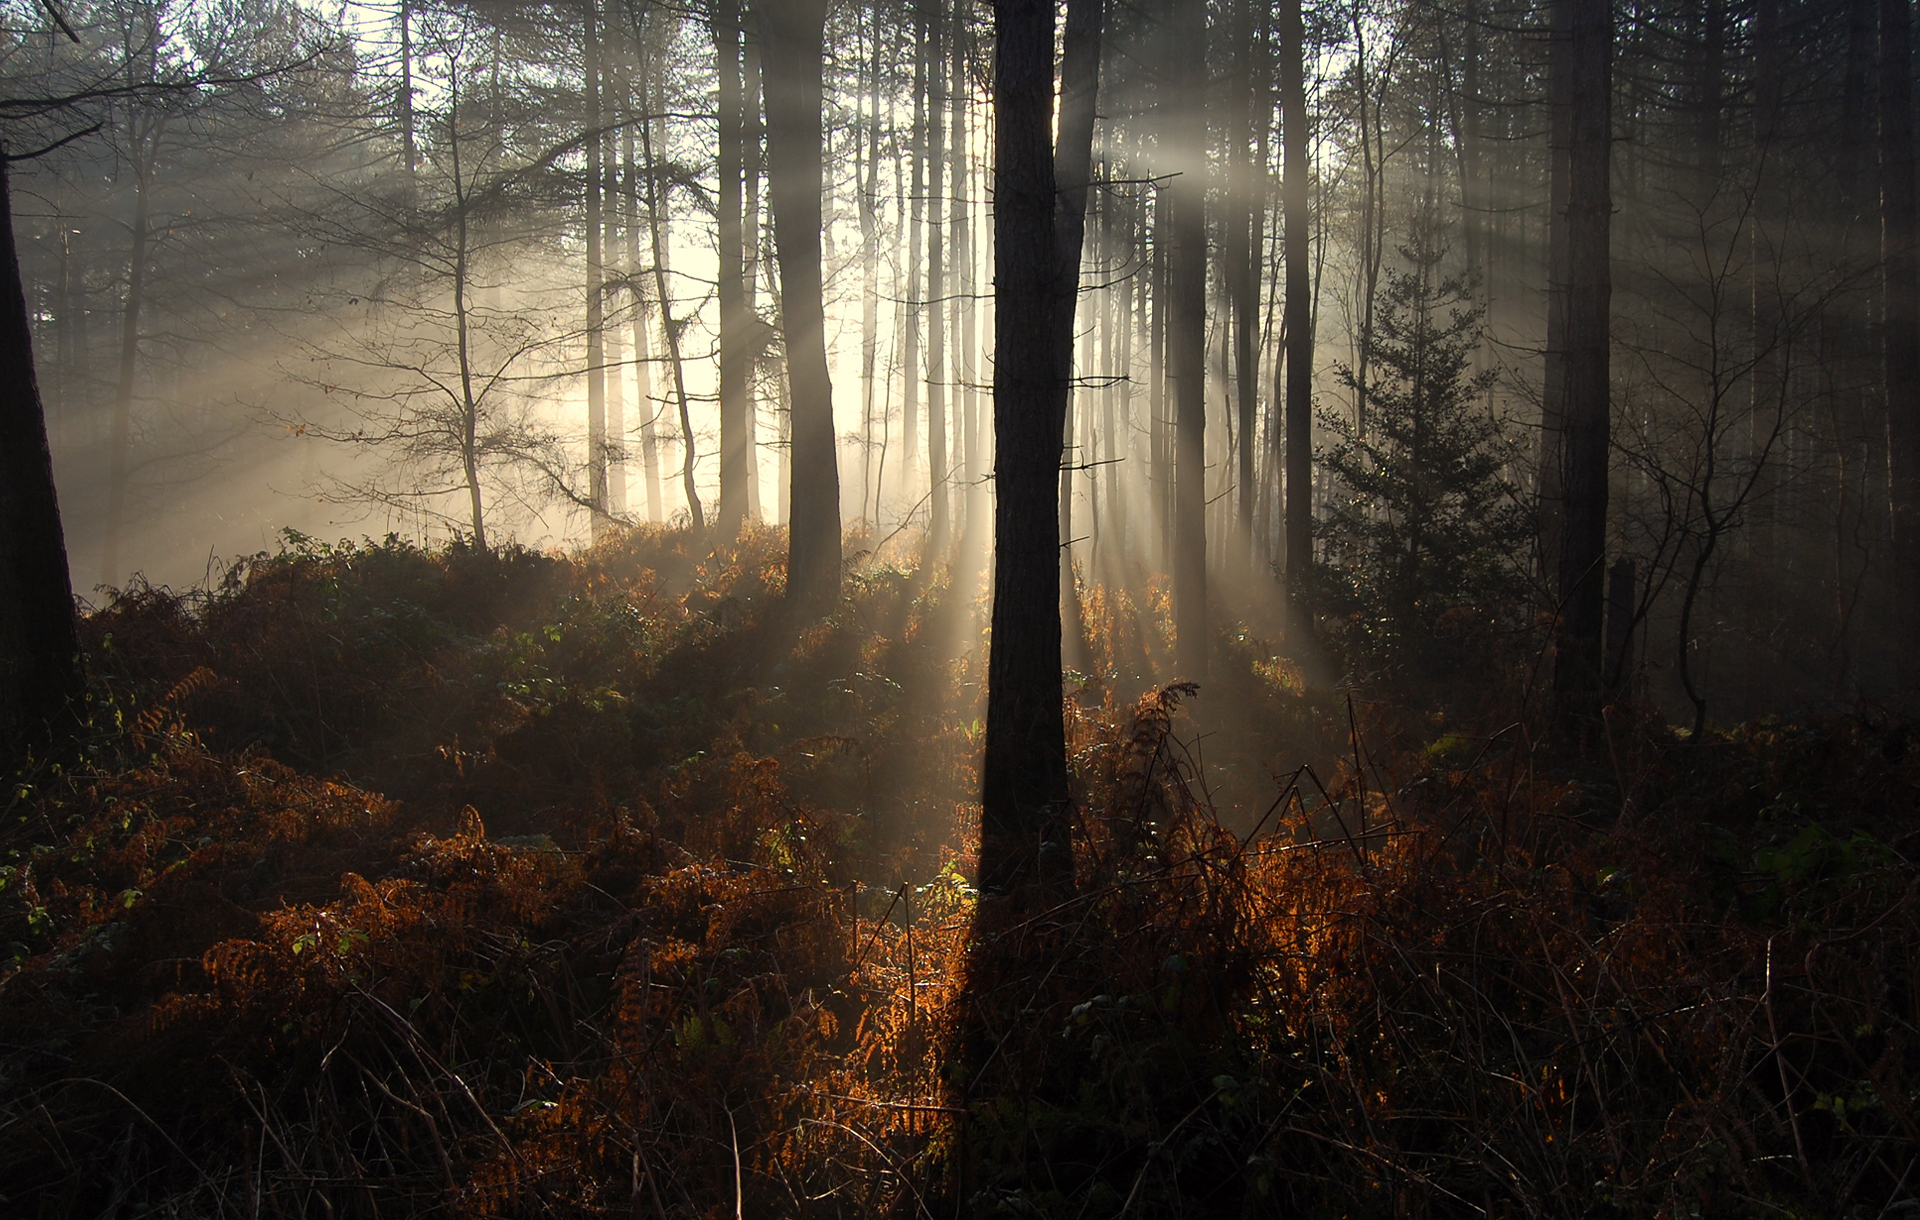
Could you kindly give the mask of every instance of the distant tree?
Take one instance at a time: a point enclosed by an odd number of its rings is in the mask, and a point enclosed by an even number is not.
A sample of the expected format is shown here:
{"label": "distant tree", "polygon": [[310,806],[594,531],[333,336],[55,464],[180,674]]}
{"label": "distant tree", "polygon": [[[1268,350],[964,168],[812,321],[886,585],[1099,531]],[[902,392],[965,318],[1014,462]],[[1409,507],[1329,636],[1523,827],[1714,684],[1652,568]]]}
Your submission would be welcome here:
{"label": "distant tree", "polygon": [[[1322,523],[1329,606],[1359,629],[1348,642],[1376,660],[1403,660],[1430,649],[1443,616],[1461,607],[1491,612],[1517,601],[1524,586],[1531,518],[1506,472],[1517,455],[1502,422],[1484,406],[1499,373],[1471,371],[1485,314],[1468,275],[1441,276],[1442,249],[1425,232],[1402,250],[1410,268],[1391,272],[1363,344],[1369,357],[1368,426],[1362,433],[1345,413],[1323,412],[1321,424],[1337,438],[1319,457],[1341,486]],[[1342,367],[1338,375],[1350,388],[1357,381],[1354,369]]]}
{"label": "distant tree", "polygon": [[736,537],[748,516],[751,458],[750,441],[754,319],[746,282],[743,213],[743,151],[745,126],[741,56],[740,0],[710,0],[708,18],[717,59],[717,216],[719,335],[720,483],[717,523],[722,539]]}
{"label": "distant tree", "polygon": [[535,217],[514,201],[540,183],[551,149],[528,155],[505,137],[509,124],[493,43],[455,14],[418,16],[411,78],[430,83],[433,103],[414,106],[412,135],[420,164],[397,180],[376,174],[324,183],[325,204],[301,217],[304,228],[340,256],[358,255],[364,262],[329,293],[324,320],[305,319],[293,336],[308,359],[286,363],[292,379],[323,392],[325,407],[299,416],[305,434],[361,452],[353,474],[333,480],[323,493],[342,502],[396,506],[465,529],[481,549],[490,544],[490,502],[496,492],[513,502],[561,499],[603,513],[603,470],[592,453],[588,487],[581,489],[560,435],[543,421],[526,387],[541,355],[571,336],[548,325],[538,284],[520,277],[513,305],[501,304],[498,289],[539,240]]}
{"label": "distant tree", "polygon": [[838,464],[826,346],[822,262],[822,149],[825,0],[765,0],[759,9],[767,94],[768,188],[780,277],[780,310],[790,393],[791,435],[788,597],[797,606],[822,609],[837,600],[842,555]]}
{"label": "distant tree", "polygon": [[1313,567],[1312,437],[1313,303],[1309,262],[1309,154],[1305,78],[1305,26],[1300,0],[1285,0],[1279,11],[1280,60],[1279,65],[1284,157],[1282,196],[1285,273],[1285,510],[1285,566],[1290,591],[1308,579]]}
{"label": "distant tree", "polygon": [[1206,377],[1205,361],[1207,234],[1205,215],[1207,157],[1206,66],[1206,5],[1203,0],[1170,0],[1166,33],[1170,79],[1165,102],[1172,110],[1166,120],[1168,169],[1176,174],[1165,193],[1172,212],[1166,281],[1171,313],[1167,344],[1175,397],[1173,603],[1179,674],[1189,680],[1205,678],[1208,667],[1208,614],[1205,469]]}

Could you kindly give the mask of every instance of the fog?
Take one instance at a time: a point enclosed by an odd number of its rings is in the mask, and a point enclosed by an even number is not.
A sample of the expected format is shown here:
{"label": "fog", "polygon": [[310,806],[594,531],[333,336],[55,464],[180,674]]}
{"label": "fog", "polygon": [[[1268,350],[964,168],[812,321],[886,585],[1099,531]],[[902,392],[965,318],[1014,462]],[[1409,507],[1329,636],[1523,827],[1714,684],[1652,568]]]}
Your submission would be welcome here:
{"label": "fog", "polygon": [[[9,149],[62,145],[15,167],[16,217],[75,586],[194,585],[289,536],[452,538],[574,549],[621,525],[711,523],[722,498],[721,349],[741,342],[751,398],[745,516],[781,526],[791,483],[818,475],[789,469],[779,267],[768,209],[758,35],[749,11],[739,58],[741,334],[722,335],[722,76],[711,15],[636,4],[312,6],[278,0],[118,0],[69,8],[77,45],[17,4],[1,68],[16,99],[80,94],[72,104],[9,110]],[[1341,580],[1345,646],[1311,648],[1285,617],[1281,38],[1276,14],[1229,1],[1210,14],[1203,113],[1183,112],[1163,54],[1175,10],[1116,8],[1108,15],[1061,497],[1064,543],[1076,579],[1066,663],[1084,679],[1138,688],[1171,675],[1173,413],[1162,226],[1170,191],[1201,179],[1207,213],[1205,542],[1216,625],[1289,670],[1365,685],[1384,664],[1348,523],[1395,519],[1341,473],[1340,446],[1368,454],[1373,397],[1392,406],[1391,327],[1464,316],[1460,403],[1496,468],[1471,492],[1534,513],[1548,320],[1551,135],[1546,10],[1520,5],[1452,12],[1355,0],[1305,10],[1316,559]],[[1636,565],[1621,602],[1626,671],[1677,716],[1703,684],[1724,717],[1884,696],[1894,603],[1887,406],[1872,329],[1883,312],[1868,35],[1845,10],[1714,5],[1652,10],[1620,25],[1614,93],[1610,553]],[[981,606],[992,508],[992,34],[985,6],[836,6],[828,30],[823,271],[842,522],[860,562],[942,568],[960,600]],[[1491,635],[1514,634],[1554,605],[1534,543],[1507,543],[1499,580],[1454,595]],[[949,643],[962,656],[981,636],[976,612]]]}

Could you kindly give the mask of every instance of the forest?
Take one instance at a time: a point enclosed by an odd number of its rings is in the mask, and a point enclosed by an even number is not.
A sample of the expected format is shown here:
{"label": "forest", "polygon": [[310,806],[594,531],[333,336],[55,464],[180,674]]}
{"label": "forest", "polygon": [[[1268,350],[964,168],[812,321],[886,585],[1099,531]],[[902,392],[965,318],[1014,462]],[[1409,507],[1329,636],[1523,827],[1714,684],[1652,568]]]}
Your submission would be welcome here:
{"label": "forest", "polygon": [[1920,1214],[1920,174],[1912,0],[0,0],[0,1214],[28,1217],[729,1216],[1068,1217],[1894,1217]]}

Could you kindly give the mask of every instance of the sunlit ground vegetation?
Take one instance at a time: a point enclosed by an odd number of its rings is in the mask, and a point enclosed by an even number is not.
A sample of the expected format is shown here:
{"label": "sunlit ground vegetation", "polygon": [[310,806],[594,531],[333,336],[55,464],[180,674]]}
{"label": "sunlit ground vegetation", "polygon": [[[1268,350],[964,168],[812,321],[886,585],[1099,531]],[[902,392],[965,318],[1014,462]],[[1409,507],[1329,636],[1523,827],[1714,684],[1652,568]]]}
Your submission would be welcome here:
{"label": "sunlit ground vegetation", "polygon": [[1920,760],[1905,726],[1863,714],[1802,724],[1758,723],[1690,742],[1623,703],[1581,761],[1542,748],[1526,698],[1531,656],[1509,644],[1465,654],[1448,691],[1313,693],[1245,627],[1222,629],[1207,690],[1129,683],[1161,645],[1101,589],[1087,595],[1088,677],[1069,703],[1078,806],[1074,890],[1046,901],[980,896],[968,885],[981,673],[934,642],[975,630],[979,607],[949,603],[944,582],[868,558],[829,619],[802,631],[783,617],[780,536],[766,530],[713,557],[685,530],[626,532],[581,555],[290,540],[196,594],[129,588],[85,619],[96,730],[83,767],[27,769],[9,783],[0,846],[0,1211],[21,1216],[635,1215],[640,1216],[1883,1216],[1910,1211],[1920,1169],[1915,796]]}

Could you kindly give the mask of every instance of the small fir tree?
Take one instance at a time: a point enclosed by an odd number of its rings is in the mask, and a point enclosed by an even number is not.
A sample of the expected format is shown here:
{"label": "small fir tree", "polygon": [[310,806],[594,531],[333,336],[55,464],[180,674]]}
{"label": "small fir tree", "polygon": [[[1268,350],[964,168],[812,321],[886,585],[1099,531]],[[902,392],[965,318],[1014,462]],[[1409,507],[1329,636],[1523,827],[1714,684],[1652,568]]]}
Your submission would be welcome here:
{"label": "small fir tree", "polygon": [[1505,420],[1483,405],[1497,373],[1471,371],[1484,315],[1468,275],[1441,276],[1439,266],[1446,252],[1427,225],[1418,225],[1402,253],[1408,269],[1392,272],[1365,343],[1367,378],[1364,387],[1352,368],[1341,367],[1337,375],[1364,401],[1363,424],[1323,410],[1320,421],[1336,440],[1318,456],[1339,487],[1318,528],[1323,540],[1325,609],[1352,627],[1346,642],[1355,661],[1406,662],[1405,645],[1417,644],[1424,659],[1438,659],[1430,646],[1468,621],[1484,624],[1519,601],[1532,525],[1518,489],[1506,475],[1515,450]]}

